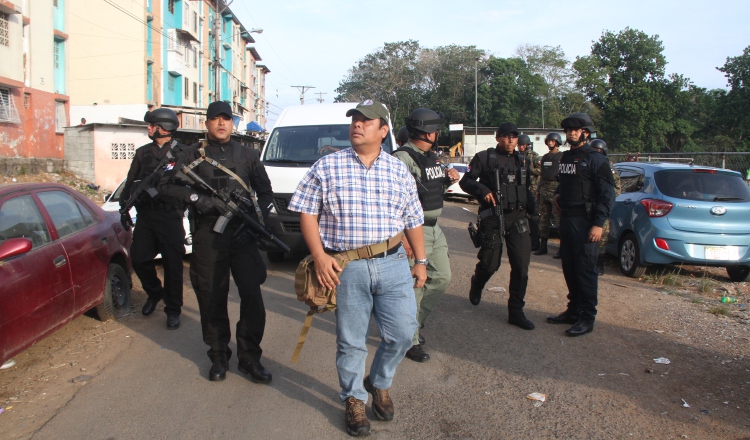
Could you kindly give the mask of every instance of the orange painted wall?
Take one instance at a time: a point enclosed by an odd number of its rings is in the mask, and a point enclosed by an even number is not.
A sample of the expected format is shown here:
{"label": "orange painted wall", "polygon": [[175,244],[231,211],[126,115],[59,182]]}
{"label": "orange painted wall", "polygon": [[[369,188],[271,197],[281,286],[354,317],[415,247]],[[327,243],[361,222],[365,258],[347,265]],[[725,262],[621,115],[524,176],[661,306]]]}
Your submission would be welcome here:
{"label": "orange painted wall", "polygon": [[[20,120],[18,124],[0,122],[0,157],[50,158],[59,159],[64,159],[64,133],[55,133],[55,100],[65,100],[66,120],[69,116],[69,104],[66,96],[58,95],[31,88],[11,87],[11,92]],[[30,93],[29,109],[24,107],[24,93]],[[0,78],[1,83],[4,78]]]}

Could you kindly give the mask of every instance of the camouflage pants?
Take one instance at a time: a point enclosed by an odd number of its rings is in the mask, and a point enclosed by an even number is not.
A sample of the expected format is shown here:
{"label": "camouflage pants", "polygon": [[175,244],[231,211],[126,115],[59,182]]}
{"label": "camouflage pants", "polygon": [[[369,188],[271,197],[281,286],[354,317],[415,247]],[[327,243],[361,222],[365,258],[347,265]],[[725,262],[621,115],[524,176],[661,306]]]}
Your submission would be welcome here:
{"label": "camouflage pants", "polygon": [[605,253],[610,227],[610,221],[609,219],[604,223],[603,228],[602,235],[599,243],[599,247],[598,250],[600,255]]}
{"label": "camouflage pants", "polygon": [[542,181],[540,184],[540,188],[538,202],[539,202],[540,230],[539,235],[540,239],[547,239],[549,236],[550,220],[553,220],[555,225],[559,227],[559,216],[555,212],[552,200],[554,196],[554,192],[557,186],[557,182]]}

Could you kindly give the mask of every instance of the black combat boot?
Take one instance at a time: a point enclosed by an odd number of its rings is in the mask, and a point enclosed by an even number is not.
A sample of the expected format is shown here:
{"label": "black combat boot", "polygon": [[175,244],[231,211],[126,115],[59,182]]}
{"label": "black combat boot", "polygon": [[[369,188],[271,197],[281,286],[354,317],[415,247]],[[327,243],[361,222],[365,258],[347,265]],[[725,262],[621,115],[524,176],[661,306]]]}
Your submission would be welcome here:
{"label": "black combat boot", "polygon": [[544,255],[548,253],[547,242],[548,242],[547,238],[543,238],[539,241],[541,242],[538,249],[534,253],[534,255]]}
{"label": "black combat boot", "polygon": [[475,282],[476,275],[471,277],[471,286],[470,290],[469,297],[471,304],[475,306],[479,304],[481,300],[482,292],[484,286],[479,284]]}

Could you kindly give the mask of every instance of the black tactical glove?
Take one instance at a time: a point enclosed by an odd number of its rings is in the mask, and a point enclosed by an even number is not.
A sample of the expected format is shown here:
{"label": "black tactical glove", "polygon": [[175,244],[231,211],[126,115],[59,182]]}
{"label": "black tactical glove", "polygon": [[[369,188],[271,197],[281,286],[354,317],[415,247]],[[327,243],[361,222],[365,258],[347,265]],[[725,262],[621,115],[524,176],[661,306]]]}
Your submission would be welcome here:
{"label": "black tactical glove", "polygon": [[130,215],[129,212],[128,212],[121,214],[121,218],[120,221],[123,227],[128,231],[134,226],[134,224]]}
{"label": "black tactical glove", "polygon": [[187,202],[192,204],[198,212],[202,215],[206,215],[216,211],[216,209],[211,197],[194,193],[188,196]]}

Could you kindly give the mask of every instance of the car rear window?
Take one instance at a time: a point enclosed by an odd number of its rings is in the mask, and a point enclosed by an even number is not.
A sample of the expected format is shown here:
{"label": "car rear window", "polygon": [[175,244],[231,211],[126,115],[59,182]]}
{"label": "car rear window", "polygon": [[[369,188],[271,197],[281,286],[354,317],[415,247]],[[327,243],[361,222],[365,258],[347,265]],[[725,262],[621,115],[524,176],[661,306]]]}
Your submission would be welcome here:
{"label": "car rear window", "polygon": [[700,169],[690,170],[666,170],[655,172],[654,179],[657,187],[665,196],[690,200],[707,201],[744,202],[750,201],[750,190],[746,184],[739,175],[726,173],[719,170],[710,170],[710,173]]}

